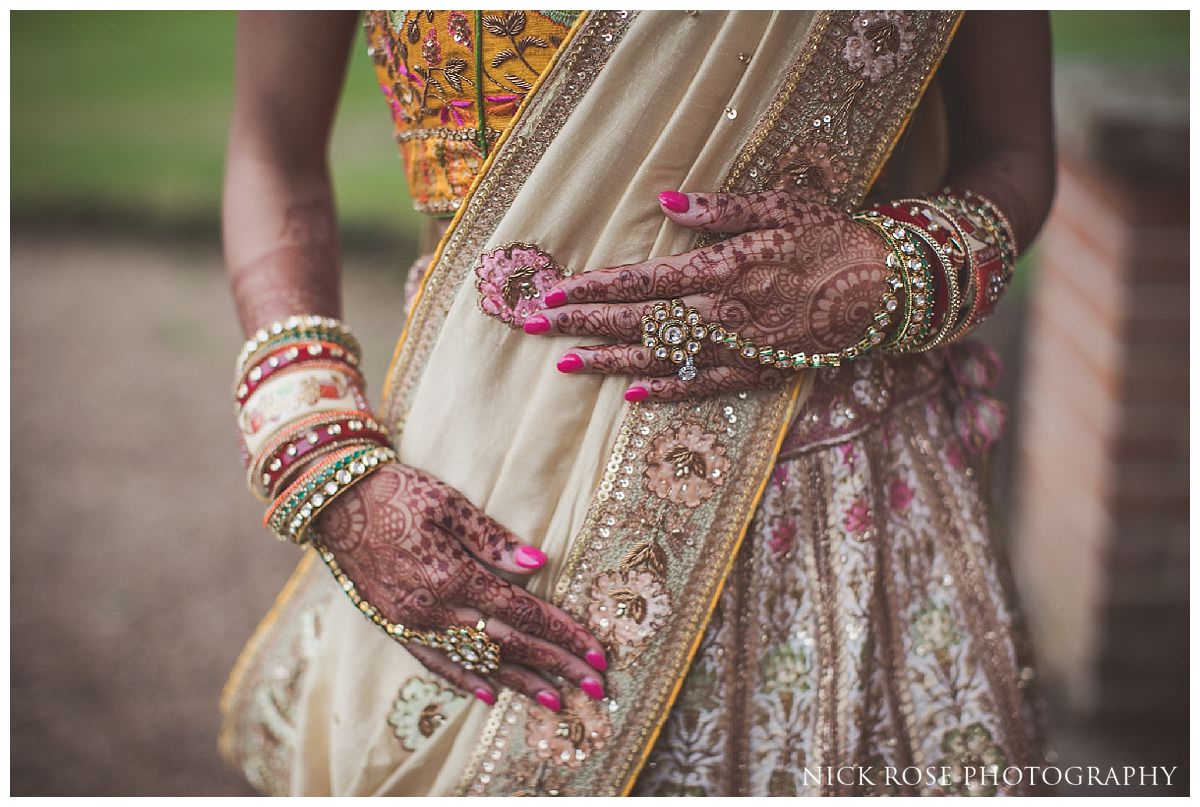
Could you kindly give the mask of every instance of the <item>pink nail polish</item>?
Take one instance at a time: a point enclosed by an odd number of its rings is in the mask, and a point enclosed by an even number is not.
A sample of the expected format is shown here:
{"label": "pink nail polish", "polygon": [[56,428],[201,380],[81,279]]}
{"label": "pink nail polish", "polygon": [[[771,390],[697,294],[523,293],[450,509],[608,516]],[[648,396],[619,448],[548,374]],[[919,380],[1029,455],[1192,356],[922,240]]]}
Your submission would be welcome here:
{"label": "pink nail polish", "polygon": [[523,545],[517,548],[514,553],[514,562],[519,566],[526,569],[535,569],[541,567],[547,561],[547,556],[542,552],[533,546]]}
{"label": "pink nail polish", "polygon": [[572,353],[567,353],[558,361],[556,366],[559,371],[565,373],[572,373],[582,368],[584,364],[582,358],[576,354]]}
{"label": "pink nail polish", "polygon": [[672,212],[686,212],[689,208],[690,204],[690,200],[687,195],[674,191],[665,191],[659,194],[659,200],[661,205]]}
{"label": "pink nail polish", "polygon": [[562,289],[553,289],[545,295],[543,302],[545,307],[550,308],[558,307],[566,304],[568,300],[567,295]]}
{"label": "pink nail polish", "polygon": [[639,385],[635,385],[628,388],[624,396],[627,401],[634,402],[644,400],[648,395],[648,390],[644,387]]}
{"label": "pink nail polish", "polygon": [[547,317],[540,315],[535,315],[526,320],[523,327],[526,333],[531,334],[538,334],[543,333],[549,330],[551,326],[550,322]]}
{"label": "pink nail polish", "polygon": [[474,691],[474,695],[480,700],[490,706],[494,705],[495,701],[495,697],[494,694],[487,690],[482,688],[479,688]]}
{"label": "pink nail polish", "polygon": [[544,690],[538,693],[536,697],[537,701],[542,705],[551,710],[557,712],[561,709],[561,702],[558,696],[552,692]]}
{"label": "pink nail polish", "polygon": [[587,652],[584,658],[587,663],[597,670],[602,672],[606,670],[608,665],[604,655],[597,651],[592,650]]}
{"label": "pink nail polish", "polygon": [[604,697],[604,689],[602,684],[597,680],[590,678],[585,678],[580,681],[579,686],[588,696],[595,700],[602,700]]}

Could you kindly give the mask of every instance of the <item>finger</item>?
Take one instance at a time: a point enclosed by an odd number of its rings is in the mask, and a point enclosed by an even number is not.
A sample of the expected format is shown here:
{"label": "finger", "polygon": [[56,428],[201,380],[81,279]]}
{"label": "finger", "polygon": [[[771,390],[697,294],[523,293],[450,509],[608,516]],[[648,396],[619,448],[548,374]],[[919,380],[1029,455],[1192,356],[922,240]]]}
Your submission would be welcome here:
{"label": "finger", "polygon": [[[517,664],[541,672],[547,672],[560,677],[578,686],[590,697],[598,700],[604,697],[603,677],[589,665],[560,647],[533,636],[521,632],[499,619],[488,619],[485,624],[485,632],[501,649],[502,662]],[[456,618],[462,624],[477,624],[481,614],[473,609],[456,609]]]}
{"label": "finger", "polygon": [[622,266],[595,269],[563,279],[545,296],[545,309],[556,309],[571,303],[605,303],[650,301],[679,297],[689,294],[718,290],[732,268],[725,249],[714,245],[678,255],[661,257]]}
{"label": "finger", "polygon": [[602,644],[583,627],[561,609],[532,595],[481,568],[468,578],[468,582],[458,593],[461,602],[480,611],[490,619],[498,619],[525,633],[538,637],[565,649],[584,660],[595,669],[602,671],[607,667]]}
{"label": "finger", "polygon": [[637,379],[625,392],[626,400],[633,401],[647,400],[672,401],[705,397],[717,393],[775,386],[792,376],[775,367],[734,367],[722,366],[698,370],[693,380],[685,381],[677,377],[651,377]]}
{"label": "finger", "polygon": [[562,695],[550,681],[527,667],[504,663],[489,677],[496,682],[520,692],[554,712],[561,711],[563,699]]}
{"label": "finger", "polygon": [[547,557],[540,549],[523,542],[513,533],[479,509],[457,489],[439,482],[442,491],[441,521],[432,520],[433,524],[451,532],[471,554],[484,563],[501,570],[523,574],[531,574],[545,564]]}
{"label": "finger", "polygon": [[799,219],[798,201],[782,189],[756,193],[739,194],[729,193],[685,193],[666,191],[659,195],[660,205],[667,217],[683,226],[707,232],[724,233],[742,233],[754,230],[774,229],[797,223]]}
{"label": "finger", "polygon": [[447,654],[441,650],[409,643],[406,648],[420,663],[432,672],[442,677],[452,685],[467,692],[471,692],[480,700],[490,706],[495,703],[495,689],[483,676],[465,669],[457,663],[451,661]]}
{"label": "finger", "polygon": [[[653,376],[665,376],[677,374],[679,367],[668,359],[657,358],[652,349],[639,345],[617,345],[575,346],[558,361],[557,368],[564,373],[584,373],[608,375]],[[716,345],[705,344],[698,355],[694,356],[693,361],[697,367],[706,367],[740,363],[740,359],[735,352],[721,350]]]}
{"label": "finger", "polygon": [[527,319],[524,327],[527,333],[552,335],[559,334],[601,337],[624,341],[640,341],[642,319],[650,310],[650,304],[627,304],[614,303],[573,305],[546,311]]}

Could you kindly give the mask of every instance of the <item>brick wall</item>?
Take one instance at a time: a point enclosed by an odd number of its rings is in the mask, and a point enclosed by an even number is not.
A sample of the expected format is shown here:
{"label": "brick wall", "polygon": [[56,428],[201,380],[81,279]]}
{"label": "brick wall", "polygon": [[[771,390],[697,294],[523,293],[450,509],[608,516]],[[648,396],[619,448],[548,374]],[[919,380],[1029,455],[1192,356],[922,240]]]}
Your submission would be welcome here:
{"label": "brick wall", "polygon": [[1035,279],[1030,302],[1015,484],[1014,561],[1046,688],[1079,717],[1133,721],[1145,727],[1187,729],[1188,677],[1188,207],[1185,142],[1183,175],[1157,181],[1136,172],[1097,168],[1098,161],[1062,155],[1056,204],[1037,246]]}

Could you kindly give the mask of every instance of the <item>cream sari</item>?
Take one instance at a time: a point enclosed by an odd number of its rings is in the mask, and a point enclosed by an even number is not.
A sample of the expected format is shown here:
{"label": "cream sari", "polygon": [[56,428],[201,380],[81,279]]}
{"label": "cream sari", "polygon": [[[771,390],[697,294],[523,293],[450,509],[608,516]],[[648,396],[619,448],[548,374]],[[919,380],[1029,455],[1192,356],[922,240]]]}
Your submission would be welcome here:
{"label": "cream sari", "polygon": [[[510,242],[532,244],[573,273],[694,248],[695,234],[665,222],[652,200],[661,188],[747,190],[769,187],[787,150],[811,148],[834,168],[819,190],[829,203],[849,209],[860,203],[884,165],[947,47],[960,15],[952,12],[899,12],[864,33],[869,17],[851,12],[590,12],[582,15],[493,153],[441,243],[397,348],[380,413],[392,429],[402,460],[448,482],[551,559],[528,588],[561,605],[601,637],[609,649],[608,699],[594,703],[572,688],[561,716],[506,690],[492,709],[453,689],[425,669],[348,605],[320,563],[307,556],[237,664],[223,699],[223,751],[266,793],[625,795],[634,787],[702,643],[720,655],[716,626],[704,633],[759,503],[794,413],[812,392],[812,374],[782,389],[730,394],[682,404],[627,405],[622,378],[563,378],[552,366],[571,340],[528,338],[482,312],[473,271],[482,255]],[[828,765],[845,754],[826,744]],[[807,762],[790,758],[777,764],[793,769]]]}

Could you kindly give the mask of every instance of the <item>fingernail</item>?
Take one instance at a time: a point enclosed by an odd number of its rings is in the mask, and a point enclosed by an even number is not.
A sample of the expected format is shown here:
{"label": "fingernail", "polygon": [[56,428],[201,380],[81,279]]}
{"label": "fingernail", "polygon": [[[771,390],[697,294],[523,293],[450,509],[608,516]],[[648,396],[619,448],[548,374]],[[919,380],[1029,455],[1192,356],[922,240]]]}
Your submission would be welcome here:
{"label": "fingernail", "polygon": [[582,368],[584,363],[581,357],[573,353],[567,353],[559,360],[556,366],[559,371],[565,373],[572,373]]}
{"label": "fingernail", "polygon": [[645,387],[638,385],[634,385],[627,389],[624,396],[627,401],[634,402],[644,400],[648,395],[648,391]]}
{"label": "fingernail", "polygon": [[547,561],[547,556],[542,552],[533,546],[523,545],[518,547],[514,554],[514,562],[523,568],[530,569],[535,569],[540,567]]}
{"label": "fingernail", "polygon": [[662,206],[673,212],[685,212],[689,209],[690,201],[687,195],[674,191],[664,191],[659,194],[659,201]]}
{"label": "fingernail", "polygon": [[483,688],[479,688],[474,691],[474,695],[480,700],[490,706],[494,705],[495,701],[495,697],[493,693]]}
{"label": "fingernail", "polygon": [[588,696],[595,700],[602,700],[604,697],[604,689],[602,684],[597,680],[590,678],[585,678],[580,681],[579,686]]}
{"label": "fingernail", "polygon": [[549,330],[551,326],[548,318],[542,315],[534,315],[525,321],[524,326],[525,332],[529,334],[538,334],[543,333]]}
{"label": "fingernail", "polygon": [[562,289],[554,289],[545,295],[543,302],[545,307],[552,308],[558,307],[566,304],[568,300],[567,295]]}
{"label": "fingernail", "polygon": [[593,650],[587,652],[584,657],[587,663],[597,670],[602,672],[606,670],[608,666],[604,654],[598,651]]}
{"label": "fingernail", "polygon": [[543,690],[539,692],[536,697],[537,701],[542,705],[551,710],[557,712],[561,709],[561,703],[559,698],[555,693]]}

